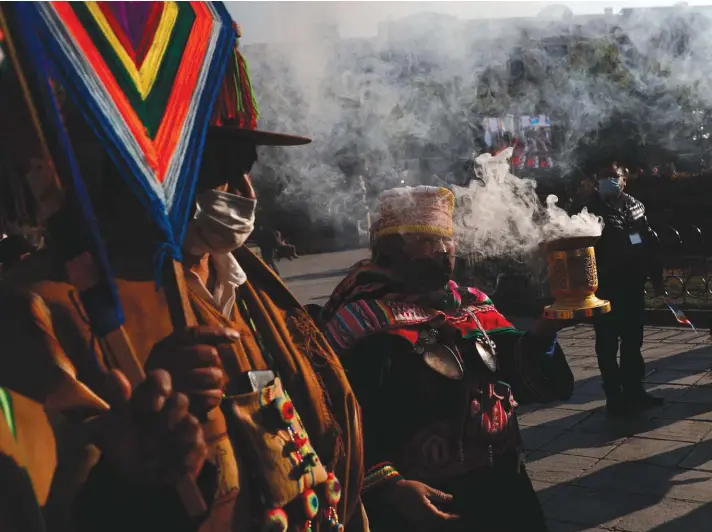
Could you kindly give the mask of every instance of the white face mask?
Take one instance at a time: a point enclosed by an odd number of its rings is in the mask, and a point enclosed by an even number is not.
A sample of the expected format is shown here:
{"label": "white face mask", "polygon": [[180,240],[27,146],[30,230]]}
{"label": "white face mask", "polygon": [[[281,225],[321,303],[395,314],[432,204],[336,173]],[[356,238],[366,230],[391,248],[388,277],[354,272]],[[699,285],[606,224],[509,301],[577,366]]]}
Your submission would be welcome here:
{"label": "white face mask", "polygon": [[256,200],[246,198],[224,192],[210,190],[200,194],[197,199],[197,209],[194,219],[189,222],[184,240],[183,247],[188,253],[194,256],[201,256],[207,253],[217,255],[222,255],[230,253],[244,244],[254,228]]}

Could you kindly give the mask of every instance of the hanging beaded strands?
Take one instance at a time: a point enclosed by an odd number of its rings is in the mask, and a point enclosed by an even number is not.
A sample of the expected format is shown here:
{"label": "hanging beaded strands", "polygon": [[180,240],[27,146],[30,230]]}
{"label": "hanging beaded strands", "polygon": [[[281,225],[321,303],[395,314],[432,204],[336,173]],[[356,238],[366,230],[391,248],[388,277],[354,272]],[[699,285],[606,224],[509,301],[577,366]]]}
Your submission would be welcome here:
{"label": "hanging beaded strands", "polygon": [[[312,524],[319,516],[320,510],[330,532],[341,532],[344,527],[340,522],[336,508],[342,497],[342,485],[332,472],[327,472],[311,443],[303,423],[287,391],[282,388],[281,383],[275,381],[275,385],[263,388],[259,395],[259,409],[276,414],[285,442],[282,453],[288,455],[292,469],[289,476],[297,482],[299,495],[292,501],[283,506],[278,504],[266,510],[263,530],[271,532],[287,532],[290,528],[290,514],[297,522],[295,528],[301,532],[312,532]],[[240,299],[239,307],[241,314],[253,333],[268,365],[274,367],[273,358],[256,326],[245,301]],[[265,496],[265,502],[268,507],[274,503]],[[326,503],[322,509],[318,492],[322,493],[320,499]]]}

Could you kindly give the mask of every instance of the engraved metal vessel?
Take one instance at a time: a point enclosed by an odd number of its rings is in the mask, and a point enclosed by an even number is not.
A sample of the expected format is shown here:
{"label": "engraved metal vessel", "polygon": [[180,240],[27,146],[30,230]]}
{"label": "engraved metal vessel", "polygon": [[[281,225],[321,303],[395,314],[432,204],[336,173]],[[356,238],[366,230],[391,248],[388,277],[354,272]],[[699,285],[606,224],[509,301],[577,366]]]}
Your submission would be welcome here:
{"label": "engraved metal vessel", "polygon": [[594,247],[599,237],[578,237],[552,241],[542,245],[547,254],[550,290],[555,299],[554,303],[545,308],[544,313],[546,318],[567,320],[588,318],[610,312],[611,308],[610,302],[596,297],[595,293],[598,288],[598,279]]}

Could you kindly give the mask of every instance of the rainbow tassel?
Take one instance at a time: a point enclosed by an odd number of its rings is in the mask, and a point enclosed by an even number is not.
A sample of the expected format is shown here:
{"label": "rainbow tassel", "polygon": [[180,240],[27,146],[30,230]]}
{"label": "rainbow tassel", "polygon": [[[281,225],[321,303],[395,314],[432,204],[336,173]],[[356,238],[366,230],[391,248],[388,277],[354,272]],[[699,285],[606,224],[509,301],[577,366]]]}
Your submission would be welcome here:
{"label": "rainbow tassel", "polygon": [[689,319],[687,318],[685,314],[680,308],[673,304],[668,300],[664,300],[665,303],[680,324],[689,325],[696,333],[696,329]]}
{"label": "rainbow tassel", "polygon": [[225,76],[220,90],[211,121],[211,125],[217,126],[226,125],[231,125],[239,128],[253,130],[257,128],[257,122],[259,115],[259,109],[250,78],[247,61],[239,49],[240,29],[238,25],[232,24],[236,35],[234,46]]}

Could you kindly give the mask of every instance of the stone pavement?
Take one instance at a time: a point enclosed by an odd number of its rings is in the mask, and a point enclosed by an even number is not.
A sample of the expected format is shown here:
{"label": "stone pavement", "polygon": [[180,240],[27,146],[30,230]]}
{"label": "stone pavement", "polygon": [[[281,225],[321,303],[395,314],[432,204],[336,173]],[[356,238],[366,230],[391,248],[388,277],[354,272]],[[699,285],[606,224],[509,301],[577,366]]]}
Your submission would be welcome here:
{"label": "stone pavement", "polygon": [[577,381],[573,397],[567,402],[543,406],[521,407],[520,418],[530,474],[551,524],[551,532],[572,532],[612,530],[636,532],[649,531],[659,532],[712,530],[712,363],[712,349],[707,332],[696,333],[688,329],[652,327],[646,328],[644,352],[647,373],[645,381],[650,392],[666,397],[667,405],[632,419],[611,419],[606,416],[598,368],[593,348],[594,334],[591,326],[579,326],[561,332],[561,342]]}
{"label": "stone pavement", "polygon": [[337,283],[344,278],[349,268],[358,261],[370,256],[369,250],[355,250],[306,256],[292,261],[282,260],[277,264],[283,279],[302,304],[313,303],[323,305],[331,294]]}
{"label": "stone pavement", "polygon": [[[685,532],[712,531],[712,348],[707,331],[695,333],[689,329],[650,327],[645,332],[646,382],[649,390],[667,398],[667,405],[632,419],[610,419],[605,415],[603,394],[593,346],[592,327],[583,325],[562,331],[561,342],[576,378],[575,392],[568,402],[520,408],[520,418],[527,455],[527,467],[550,523],[551,532],[651,531],[658,532]],[[284,278],[302,303],[323,303],[351,264],[368,255],[366,250],[307,256],[292,262],[283,261],[278,263]]]}

